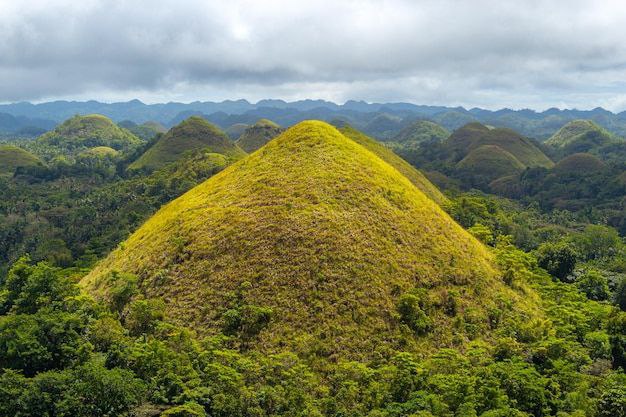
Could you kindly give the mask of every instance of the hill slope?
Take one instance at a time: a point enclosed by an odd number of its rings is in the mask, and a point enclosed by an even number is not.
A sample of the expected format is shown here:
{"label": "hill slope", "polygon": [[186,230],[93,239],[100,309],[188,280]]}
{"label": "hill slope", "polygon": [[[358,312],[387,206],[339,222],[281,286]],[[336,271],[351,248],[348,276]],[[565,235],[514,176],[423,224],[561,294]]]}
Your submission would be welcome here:
{"label": "hill slope", "polygon": [[[471,311],[473,322],[481,335],[489,332],[489,311],[496,309],[526,309],[528,303],[503,284],[489,252],[391,165],[324,122],[303,122],[291,128],[257,152],[235,164],[165,206],[81,281],[83,286],[98,296],[106,296],[108,289],[117,284],[113,271],[124,271],[138,274],[141,290],[148,296],[165,297],[169,316],[208,335],[233,324],[233,317],[241,320],[272,315],[268,326],[246,342],[248,347],[270,353],[288,348],[305,355],[324,357],[376,358],[397,348],[408,349],[448,346],[465,339],[464,330],[452,327],[456,312],[445,311],[446,300],[455,297],[455,311]],[[401,297],[415,290],[433,326],[423,326],[419,337],[402,322],[397,313]],[[413,303],[411,308],[419,317],[409,323],[421,321],[420,307]]]}
{"label": "hill slope", "polygon": [[460,128],[453,132],[449,139],[445,140],[445,145],[450,149],[457,161],[464,158],[475,149],[484,145],[495,145],[508,152],[526,167],[545,167],[550,169],[554,164],[539,148],[528,139],[509,129],[491,129],[479,123],[471,123]]}
{"label": "hill slope", "polygon": [[101,146],[109,147],[119,151],[127,151],[140,146],[143,141],[126,130],[118,126],[108,118],[101,115],[94,114],[83,116],[75,116],[67,120],[50,132],[44,134],[37,139],[37,149],[41,149],[42,153],[46,155],[73,155],[86,149]]}
{"label": "hill slope", "polygon": [[12,176],[16,168],[21,167],[32,166],[42,164],[41,160],[29,152],[21,148],[10,145],[0,145],[0,176]]}
{"label": "hill slope", "polygon": [[250,153],[259,149],[272,139],[284,131],[280,126],[266,119],[261,119],[254,124],[253,126],[247,127],[243,133],[235,143],[246,152]]}
{"label": "hill slope", "polygon": [[143,154],[129,166],[128,170],[146,170],[151,171],[162,167],[179,159],[187,153],[197,151],[202,149],[231,158],[236,159],[243,157],[245,153],[237,146],[218,128],[200,117],[192,116],[171,129]]}
{"label": "hill slope", "polygon": [[553,167],[552,171],[561,174],[568,174],[583,175],[587,173],[592,173],[600,171],[606,167],[603,162],[593,155],[586,153],[577,153],[568,156],[560,161]]}
{"label": "hill slope", "polygon": [[393,141],[402,144],[419,144],[419,143],[435,141],[440,142],[448,138],[451,134],[446,129],[435,123],[429,121],[421,120],[411,124],[398,133],[393,139]]}
{"label": "hill slope", "polygon": [[419,189],[431,199],[440,205],[449,201],[437,187],[432,184],[422,173],[392,151],[380,143],[346,124],[343,124],[338,130],[347,137],[364,147],[395,168],[413,183]]}

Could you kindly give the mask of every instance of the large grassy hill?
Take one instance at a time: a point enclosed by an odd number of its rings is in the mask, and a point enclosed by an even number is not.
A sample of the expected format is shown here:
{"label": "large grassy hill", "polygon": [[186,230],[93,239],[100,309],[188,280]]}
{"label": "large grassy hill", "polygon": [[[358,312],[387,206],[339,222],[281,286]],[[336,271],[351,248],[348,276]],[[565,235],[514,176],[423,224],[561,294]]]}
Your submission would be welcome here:
{"label": "large grassy hill", "polygon": [[75,116],[67,120],[53,130],[37,138],[35,149],[45,157],[60,155],[71,156],[90,148],[102,146],[109,147],[119,151],[129,151],[141,145],[142,141],[127,130],[120,127],[108,118],[101,115],[94,114],[83,116]]}
{"label": "large grassy hill", "polygon": [[494,145],[511,154],[526,167],[543,167],[550,168],[555,164],[534,144],[528,139],[509,129],[491,129],[479,123],[470,123],[454,131],[450,137],[446,140],[445,144],[449,149],[454,158],[458,161],[464,158],[471,152],[481,146],[486,145]]}
{"label": "large grassy hill", "polygon": [[326,123],[311,121],[297,124],[259,150],[163,207],[81,281],[83,286],[97,296],[108,298],[124,278],[115,271],[137,274],[140,289],[146,296],[166,298],[168,316],[204,334],[238,331],[246,348],[267,353],[290,349],[306,357],[316,357],[332,361],[341,357],[379,359],[399,349],[426,353],[438,346],[456,346],[478,335],[488,338],[500,320],[493,321],[495,311],[502,319],[525,312],[529,320],[535,313],[533,292],[520,293],[505,285],[489,251],[456,223],[405,176],[374,153]]}
{"label": "large grassy hill", "polygon": [[0,176],[12,176],[17,167],[24,167],[38,165],[42,163],[41,160],[29,152],[21,148],[10,145],[0,145]]}
{"label": "large grassy hill", "polygon": [[186,154],[201,150],[208,151],[212,153],[223,155],[228,158],[237,159],[244,156],[245,152],[236,145],[217,127],[198,116],[192,116],[171,129],[129,166],[129,170],[140,170],[153,171],[180,159]]}
{"label": "large grassy hill", "polygon": [[280,126],[269,120],[265,119],[261,119],[254,124],[253,126],[247,127],[243,133],[235,143],[247,153],[254,152],[263,146],[272,139],[284,131]]}

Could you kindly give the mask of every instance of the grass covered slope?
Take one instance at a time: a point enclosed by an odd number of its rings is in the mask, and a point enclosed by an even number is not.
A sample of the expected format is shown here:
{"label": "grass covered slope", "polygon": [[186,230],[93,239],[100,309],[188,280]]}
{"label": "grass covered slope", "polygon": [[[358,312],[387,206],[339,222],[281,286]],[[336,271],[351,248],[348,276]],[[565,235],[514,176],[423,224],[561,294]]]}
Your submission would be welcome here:
{"label": "grass covered slope", "polygon": [[468,170],[474,174],[483,176],[491,180],[518,173],[524,170],[525,166],[514,156],[510,153],[496,145],[483,145],[471,151],[471,152],[457,164],[457,168]]}
{"label": "grass covered slope", "polygon": [[391,150],[380,143],[348,125],[344,124],[338,129],[342,134],[364,147],[395,168],[413,183],[419,189],[430,198],[438,204],[445,204],[448,200],[435,185],[432,184],[422,173],[396,154]]}
{"label": "grass covered slope", "polygon": [[[427,351],[431,348],[463,343],[469,332],[486,336],[496,323],[488,317],[497,310],[507,317],[509,309],[534,311],[532,293],[521,297],[503,283],[488,250],[391,165],[326,123],[310,121],[299,123],[255,153],[233,165],[162,208],[82,280],[82,286],[98,296],[107,296],[111,288],[120,285],[112,271],[123,271],[137,274],[141,290],[149,297],[165,297],[169,316],[205,334],[213,334],[237,324],[254,335],[245,341],[248,347],[268,353],[289,349],[306,356],[329,358],[375,358],[397,349]],[[452,326],[469,319],[473,326]]]}
{"label": "grass covered slope", "polygon": [[29,152],[16,146],[8,145],[0,145],[0,176],[11,176],[15,172],[16,168],[21,167],[33,166],[42,164],[41,160]]}
{"label": "grass covered slope", "polygon": [[554,164],[539,148],[528,139],[509,129],[491,129],[479,123],[470,123],[454,131],[450,137],[446,140],[445,144],[459,161],[464,158],[475,149],[484,145],[494,145],[511,154],[526,167],[545,167],[550,169]]}
{"label": "grass covered slope", "polygon": [[570,155],[559,161],[554,167],[552,171],[562,174],[572,174],[579,175],[587,173],[592,173],[600,171],[606,168],[605,164],[595,156],[587,153],[575,153],[577,154]]}
{"label": "grass covered slope", "polygon": [[44,155],[73,155],[86,149],[103,146],[120,151],[132,150],[140,145],[143,141],[125,129],[121,128],[108,118],[101,115],[94,114],[83,116],[75,116],[67,120],[52,131],[46,133],[37,139],[36,149],[40,149]]}
{"label": "grass covered slope", "polygon": [[246,154],[237,146],[217,127],[198,116],[192,116],[171,129],[143,154],[129,166],[128,170],[142,170],[153,171],[178,160],[188,153],[201,150],[206,150],[212,153],[221,154],[228,158],[237,159],[242,157]]}
{"label": "grass covered slope", "polygon": [[450,132],[436,123],[424,120],[420,120],[411,124],[399,132],[393,139],[394,142],[401,144],[419,144],[425,142],[430,142],[434,141],[439,142],[443,141],[450,136]]}
{"label": "grass covered slope", "polygon": [[235,143],[246,152],[249,153],[256,151],[285,130],[280,126],[266,119],[261,119],[253,125],[245,129],[243,133]]}

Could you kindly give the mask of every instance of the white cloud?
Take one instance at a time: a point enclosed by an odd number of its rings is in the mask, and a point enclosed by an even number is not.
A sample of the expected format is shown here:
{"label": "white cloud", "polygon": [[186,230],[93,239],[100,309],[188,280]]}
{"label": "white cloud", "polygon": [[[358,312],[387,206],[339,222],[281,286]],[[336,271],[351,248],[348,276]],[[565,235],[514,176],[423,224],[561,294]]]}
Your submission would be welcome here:
{"label": "white cloud", "polygon": [[128,99],[137,97],[146,101],[191,100],[216,100],[228,98],[325,98],[339,101],[354,99],[491,107],[524,107],[545,108],[554,105],[583,108],[602,106],[622,111],[626,92],[626,45],[622,36],[626,21],[626,4],[620,1],[497,1],[493,0],[459,1],[452,0],[288,1],[204,1],[200,0],[154,1],[92,0],[86,1],[0,0],[0,101],[60,98]]}

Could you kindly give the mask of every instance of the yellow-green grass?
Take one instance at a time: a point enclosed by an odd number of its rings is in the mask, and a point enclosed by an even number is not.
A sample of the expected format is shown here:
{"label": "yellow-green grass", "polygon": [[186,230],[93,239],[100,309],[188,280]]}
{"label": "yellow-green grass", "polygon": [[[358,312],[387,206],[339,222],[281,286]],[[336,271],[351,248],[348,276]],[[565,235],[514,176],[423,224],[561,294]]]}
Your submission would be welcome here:
{"label": "yellow-green grass", "polygon": [[575,120],[566,124],[544,143],[557,148],[563,148],[578,143],[587,143],[593,146],[619,141],[620,139],[614,135],[590,120]]}
{"label": "yellow-green grass", "polygon": [[284,131],[279,125],[266,119],[261,119],[253,125],[245,129],[244,133],[239,138],[236,143],[241,148],[246,152],[250,153],[257,150]]}
{"label": "yellow-green grass", "polygon": [[41,160],[29,152],[16,146],[8,145],[0,145],[0,176],[12,176],[18,167],[25,167],[38,165],[42,164]]}
{"label": "yellow-green grass", "polygon": [[578,174],[583,175],[587,173],[592,173],[600,171],[605,168],[605,164],[595,156],[588,153],[577,153],[568,156],[559,161],[552,169],[555,172],[559,174]]}
{"label": "yellow-green grass", "polygon": [[496,145],[483,145],[471,151],[471,152],[457,164],[457,168],[466,170],[476,175],[479,175],[492,180],[505,176],[513,175],[522,171],[525,169],[525,165],[518,160],[515,156]]}
{"label": "yellow-green grass", "polygon": [[[208,335],[219,333],[224,313],[239,302],[273,309],[271,324],[249,343],[249,348],[268,353],[289,349],[307,357],[377,359],[399,349],[427,353],[439,347],[463,344],[470,337],[464,323],[472,322],[474,337],[490,338],[490,312],[536,316],[536,298],[531,291],[522,295],[504,285],[489,250],[464,230],[397,169],[372,152],[324,122],[306,121],[294,126],[255,153],[251,154],[162,208],[82,280],[82,286],[96,296],[106,298],[112,282],[111,271],[121,271],[138,274],[141,289],[147,297],[164,297],[170,319]],[[399,321],[396,307],[401,295],[418,288],[434,325],[427,335],[417,336]],[[455,313],[445,311],[453,299]]]}
{"label": "yellow-green grass", "polygon": [[44,134],[37,139],[38,145],[55,150],[59,153],[72,153],[77,150],[81,151],[87,148],[92,148],[100,146],[104,146],[112,148],[116,150],[127,150],[139,146],[143,141],[125,129],[121,128],[108,118],[104,116],[95,114],[83,116],[77,115],[67,120],[53,130]]}
{"label": "yellow-green grass", "polygon": [[419,144],[419,143],[435,141],[440,142],[448,138],[451,134],[445,128],[433,122],[424,120],[420,120],[411,124],[399,132],[393,139],[394,142],[402,144]]}
{"label": "yellow-green grass", "polygon": [[338,130],[344,135],[375,154],[386,162],[392,166],[402,174],[427,196],[440,205],[448,202],[448,200],[437,187],[432,184],[422,173],[396,154],[391,150],[372,138],[353,128],[349,124],[345,124]]}
{"label": "yellow-green grass", "polygon": [[453,154],[462,159],[475,149],[484,145],[495,145],[511,154],[526,167],[545,167],[550,169],[554,164],[539,148],[528,139],[520,135],[513,130],[500,128],[491,129],[479,123],[471,123],[456,130],[452,134],[445,142],[446,146],[450,149]]}
{"label": "yellow-green grass", "polygon": [[198,116],[192,116],[171,129],[135,161],[129,166],[128,170],[138,170],[153,171],[178,160],[188,153],[204,149],[212,153],[217,153],[233,159],[238,159],[244,157],[246,153],[236,145],[217,127]]}

